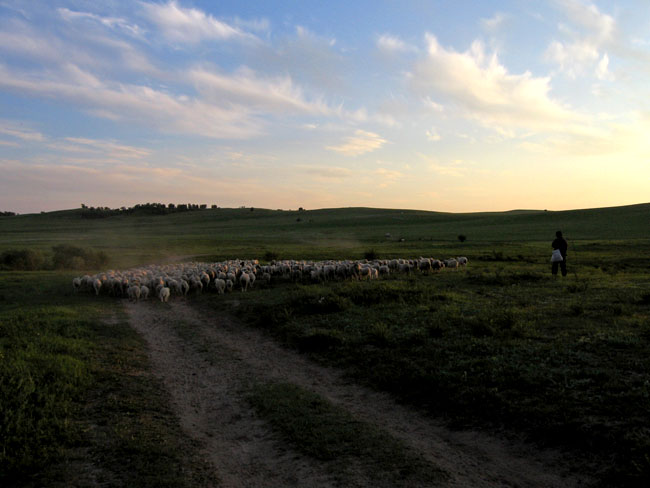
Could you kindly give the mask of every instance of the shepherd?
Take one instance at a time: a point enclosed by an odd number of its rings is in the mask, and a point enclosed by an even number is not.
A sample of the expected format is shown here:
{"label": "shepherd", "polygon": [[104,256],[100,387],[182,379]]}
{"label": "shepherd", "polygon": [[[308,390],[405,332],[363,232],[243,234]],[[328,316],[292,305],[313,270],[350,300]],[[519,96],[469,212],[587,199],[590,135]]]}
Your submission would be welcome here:
{"label": "shepherd", "polygon": [[559,250],[562,259],[557,261],[555,260],[552,261],[552,273],[553,277],[557,277],[558,265],[559,265],[563,277],[567,277],[567,269],[566,264],[568,244],[566,240],[563,237],[562,233],[559,229],[556,233],[556,239],[553,240],[552,245],[553,250]]}

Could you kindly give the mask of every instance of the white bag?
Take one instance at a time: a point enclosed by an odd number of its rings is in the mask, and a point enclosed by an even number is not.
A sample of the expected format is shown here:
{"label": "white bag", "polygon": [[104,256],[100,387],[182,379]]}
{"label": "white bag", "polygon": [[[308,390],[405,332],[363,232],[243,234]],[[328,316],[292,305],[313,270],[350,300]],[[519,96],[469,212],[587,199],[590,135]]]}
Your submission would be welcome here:
{"label": "white bag", "polygon": [[552,253],[551,260],[552,263],[559,262],[563,261],[563,258],[559,249],[555,249]]}

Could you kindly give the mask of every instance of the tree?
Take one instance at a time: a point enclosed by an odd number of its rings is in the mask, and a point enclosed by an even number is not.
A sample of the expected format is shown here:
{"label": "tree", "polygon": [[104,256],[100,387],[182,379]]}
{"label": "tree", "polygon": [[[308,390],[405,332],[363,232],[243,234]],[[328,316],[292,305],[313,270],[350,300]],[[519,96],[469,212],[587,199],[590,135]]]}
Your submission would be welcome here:
{"label": "tree", "polygon": [[467,239],[465,235],[461,234],[462,235],[458,235],[458,239],[461,243],[466,241],[465,240]]}

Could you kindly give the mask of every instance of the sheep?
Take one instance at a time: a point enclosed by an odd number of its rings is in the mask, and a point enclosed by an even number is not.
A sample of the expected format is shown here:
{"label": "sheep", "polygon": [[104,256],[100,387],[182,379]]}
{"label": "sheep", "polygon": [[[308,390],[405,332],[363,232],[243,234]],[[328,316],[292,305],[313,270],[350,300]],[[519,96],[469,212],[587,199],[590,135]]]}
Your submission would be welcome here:
{"label": "sheep", "polygon": [[361,267],[357,268],[359,280],[363,278],[365,278],[368,280],[372,279],[372,275],[371,268],[368,266],[359,266]]}
{"label": "sheep", "polygon": [[247,291],[248,287],[250,283],[250,277],[247,273],[243,272],[240,276],[239,281],[241,287],[241,291],[243,292]]}
{"label": "sheep", "polygon": [[408,274],[406,275],[410,274],[410,273],[412,269],[412,265],[408,263],[403,263],[398,265],[398,271],[401,273]]}
{"label": "sheep", "polygon": [[445,267],[445,263],[437,259],[433,259],[431,264],[432,266],[432,270],[435,271],[439,271]]}
{"label": "sheep", "polygon": [[186,280],[182,279],[180,282],[181,289],[182,293],[182,295],[186,296],[190,289],[190,285],[189,284]]}
{"label": "sheep", "polygon": [[135,301],[138,302],[141,294],[141,291],[140,286],[136,285],[132,285],[127,289],[127,293],[129,300]]}
{"label": "sheep", "polygon": [[192,289],[196,290],[199,294],[201,293],[203,288],[203,284],[201,280],[193,275],[189,284],[191,289]]}
{"label": "sheep", "polygon": [[217,277],[214,282],[215,287],[218,294],[224,294],[226,289],[226,284],[225,280],[218,278]]}
{"label": "sheep", "polygon": [[161,302],[167,302],[170,296],[170,289],[167,287],[164,287],[164,286],[160,289],[159,296]]}
{"label": "sheep", "polygon": [[291,280],[294,282],[301,282],[303,277],[303,272],[299,267],[295,267],[291,272]]}
{"label": "sheep", "polygon": [[419,271],[420,271],[424,274],[428,274],[432,269],[432,264],[430,259],[426,258],[419,258],[417,266]]}
{"label": "sheep", "polygon": [[210,276],[205,272],[203,272],[200,276],[200,280],[205,288],[207,289],[208,286],[210,282]]}
{"label": "sheep", "polygon": [[[198,293],[214,289],[219,294],[232,291],[235,285],[246,291],[253,286],[258,277],[266,285],[277,278],[316,283],[333,280],[358,279],[372,280],[399,273],[408,274],[415,270],[427,275],[437,272],[447,267],[453,270],[466,266],[468,261],[466,257],[451,258],[445,262],[431,258],[421,257],[417,259],[406,259],[342,261],[305,261],[285,260],[262,266],[252,261],[233,260],[216,263],[182,263],[160,266],[153,266],[123,271],[108,271],[91,276],[87,275],[72,280],[73,290],[91,292],[127,297],[132,300],[145,299],[150,295],[159,297],[164,303],[172,295],[186,295],[194,289]],[[140,290],[140,296],[136,297],[135,286]],[[164,293],[163,288],[169,289]]]}
{"label": "sheep", "polygon": [[452,258],[451,259],[447,259],[444,263],[446,269],[447,268],[455,270],[455,271],[458,270],[458,266],[459,264],[457,260]]}
{"label": "sheep", "polygon": [[147,286],[143,285],[141,285],[140,288],[140,296],[143,300],[147,300],[149,295],[150,290],[149,289]]}

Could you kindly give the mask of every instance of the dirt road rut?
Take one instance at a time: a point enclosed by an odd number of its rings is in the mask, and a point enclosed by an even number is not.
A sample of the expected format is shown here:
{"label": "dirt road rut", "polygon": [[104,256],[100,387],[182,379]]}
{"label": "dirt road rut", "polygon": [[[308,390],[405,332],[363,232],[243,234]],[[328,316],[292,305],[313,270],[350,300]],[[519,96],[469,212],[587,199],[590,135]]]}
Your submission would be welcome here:
{"label": "dirt road rut", "polygon": [[[202,446],[202,454],[213,466],[220,485],[227,487],[267,487],[290,486],[321,487],[344,486],[328,464],[302,455],[289,446],[263,421],[258,418],[244,396],[245,385],[252,381],[282,380],[312,391],[345,409],[360,420],[378,426],[422,453],[426,459],[450,474],[446,487],[558,487],[587,486],[590,482],[563,473],[561,454],[549,451],[539,451],[529,446],[475,432],[458,432],[397,403],[387,395],[375,392],[345,380],[340,372],[314,364],[298,353],[283,348],[258,331],[239,323],[234,318],[197,309],[180,300],[168,304],[124,302],[130,323],[148,342],[153,370],[171,394],[174,409],[185,432]],[[374,486],[369,477],[359,472],[351,486]]]}

